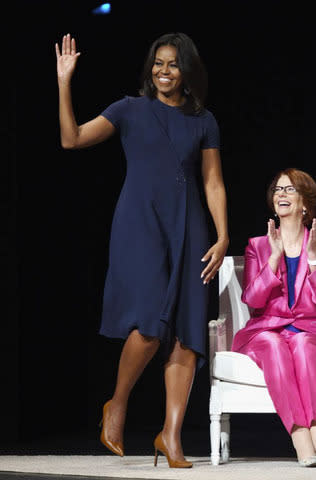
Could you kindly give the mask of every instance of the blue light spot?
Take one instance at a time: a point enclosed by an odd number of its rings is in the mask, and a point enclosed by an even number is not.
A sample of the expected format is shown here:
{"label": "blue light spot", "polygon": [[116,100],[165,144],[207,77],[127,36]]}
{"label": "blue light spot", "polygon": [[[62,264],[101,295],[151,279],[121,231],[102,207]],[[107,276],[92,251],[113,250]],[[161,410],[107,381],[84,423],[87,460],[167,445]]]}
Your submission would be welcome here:
{"label": "blue light spot", "polygon": [[105,3],[101,5],[92,10],[92,13],[98,15],[102,15],[109,14],[111,11],[111,4],[109,3]]}

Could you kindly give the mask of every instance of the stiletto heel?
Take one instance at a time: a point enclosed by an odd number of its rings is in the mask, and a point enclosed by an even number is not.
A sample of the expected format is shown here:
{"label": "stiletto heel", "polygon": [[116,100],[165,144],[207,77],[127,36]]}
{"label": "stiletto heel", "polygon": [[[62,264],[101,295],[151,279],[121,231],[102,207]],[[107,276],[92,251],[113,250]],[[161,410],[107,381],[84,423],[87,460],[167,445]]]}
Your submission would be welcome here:
{"label": "stiletto heel", "polygon": [[120,442],[115,442],[111,441],[106,438],[105,429],[105,422],[107,411],[109,407],[111,400],[108,400],[110,401],[106,402],[103,408],[103,417],[100,422],[98,426],[102,427],[100,438],[100,440],[103,444],[105,446],[111,451],[115,454],[120,456],[124,456],[124,451],[123,444]]}
{"label": "stiletto heel", "polygon": [[158,452],[156,448],[155,449],[155,453],[154,464],[155,468],[157,466],[158,458]]}
{"label": "stiletto heel", "polygon": [[162,436],[162,432],[160,432],[154,440],[155,454],[154,466],[157,466],[158,452],[158,451],[165,455],[167,459],[170,468],[190,468],[193,466],[192,462],[191,462],[184,460],[181,461],[172,459],[170,456],[168,449],[163,440]]}

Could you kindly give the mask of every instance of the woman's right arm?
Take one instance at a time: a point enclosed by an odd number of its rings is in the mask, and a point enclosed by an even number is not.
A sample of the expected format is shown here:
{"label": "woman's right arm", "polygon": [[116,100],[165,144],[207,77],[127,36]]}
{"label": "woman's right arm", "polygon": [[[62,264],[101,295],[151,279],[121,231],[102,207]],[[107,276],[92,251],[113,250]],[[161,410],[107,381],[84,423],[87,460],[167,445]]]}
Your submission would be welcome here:
{"label": "woman's right arm", "polygon": [[77,60],[80,55],[76,50],[75,40],[68,34],[63,37],[61,53],[57,43],[56,45],[57,71],[59,94],[59,111],[60,125],[61,143],[64,148],[74,149],[87,147],[101,142],[105,140],[115,133],[115,128],[112,123],[101,115],[79,126],[77,124],[73,110],[71,90],[71,79],[76,66]]}
{"label": "woman's right arm", "polygon": [[270,256],[267,263],[262,268],[259,265],[257,250],[251,238],[245,252],[245,264],[243,282],[243,286],[242,301],[252,308],[264,308],[270,296],[273,288],[280,286],[282,282],[276,275],[276,271],[279,261],[274,256],[275,252]]}

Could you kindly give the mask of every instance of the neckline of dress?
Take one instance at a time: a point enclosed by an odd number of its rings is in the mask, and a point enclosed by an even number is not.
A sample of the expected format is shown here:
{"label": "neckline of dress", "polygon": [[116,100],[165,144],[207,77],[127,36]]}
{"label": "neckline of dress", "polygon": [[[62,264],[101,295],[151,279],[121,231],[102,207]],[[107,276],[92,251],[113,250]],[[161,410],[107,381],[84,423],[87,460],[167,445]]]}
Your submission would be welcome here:
{"label": "neckline of dress", "polygon": [[173,110],[177,110],[176,111],[180,109],[181,105],[177,106],[179,105],[173,105],[175,106],[169,105],[167,104],[162,101],[157,97],[156,97],[152,100],[157,101],[155,102],[159,105],[163,105],[161,106],[166,107]]}

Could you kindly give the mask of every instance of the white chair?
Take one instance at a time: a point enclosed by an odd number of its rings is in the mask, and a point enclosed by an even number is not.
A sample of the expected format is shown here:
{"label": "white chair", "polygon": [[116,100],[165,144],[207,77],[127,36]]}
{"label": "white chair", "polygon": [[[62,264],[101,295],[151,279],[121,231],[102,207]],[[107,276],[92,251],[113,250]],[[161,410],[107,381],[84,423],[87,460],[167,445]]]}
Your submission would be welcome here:
{"label": "white chair", "polygon": [[211,462],[214,466],[229,461],[230,419],[230,413],[275,413],[275,409],[267,389],[262,370],[246,355],[230,351],[232,340],[235,333],[244,326],[250,316],[248,307],[241,302],[241,288],[244,264],[244,256],[226,256],[219,272],[219,319],[209,321],[211,391],[209,408],[210,416]]}

